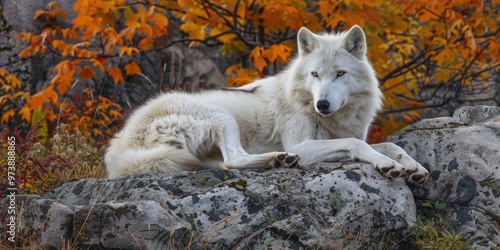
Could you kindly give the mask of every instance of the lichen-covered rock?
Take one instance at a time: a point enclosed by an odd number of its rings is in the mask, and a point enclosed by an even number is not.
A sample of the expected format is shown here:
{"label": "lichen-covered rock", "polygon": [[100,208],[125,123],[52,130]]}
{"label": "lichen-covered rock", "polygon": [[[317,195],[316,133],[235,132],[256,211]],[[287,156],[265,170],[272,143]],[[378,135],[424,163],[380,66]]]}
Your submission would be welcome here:
{"label": "lichen-covered rock", "polygon": [[[127,249],[184,249],[188,247],[195,249],[266,249],[326,249],[345,248],[378,249],[384,244],[392,244],[391,238],[399,238],[416,220],[414,200],[410,191],[403,180],[389,180],[383,177],[368,164],[360,163],[325,163],[296,169],[250,170],[207,170],[195,172],[186,172],[171,176],[155,173],[117,179],[85,179],[65,184],[42,197],[31,197],[18,196],[18,202],[25,201],[22,225],[28,232],[33,232],[33,239],[45,246],[60,248],[65,240],[70,238],[86,247],[120,248]],[[5,213],[1,207],[0,213]]]}
{"label": "lichen-covered rock", "polygon": [[[429,180],[425,184],[414,187],[413,191],[417,201],[422,200],[439,201],[447,204],[444,212],[445,220],[459,224],[458,229],[464,237],[470,239],[476,249],[492,249],[500,246],[500,175],[500,107],[479,106],[477,107],[465,107],[458,109],[452,117],[427,119],[407,127],[391,136],[387,140],[395,143],[402,147],[415,159],[428,169],[430,174]],[[417,202],[417,208],[423,208],[421,202]]]}

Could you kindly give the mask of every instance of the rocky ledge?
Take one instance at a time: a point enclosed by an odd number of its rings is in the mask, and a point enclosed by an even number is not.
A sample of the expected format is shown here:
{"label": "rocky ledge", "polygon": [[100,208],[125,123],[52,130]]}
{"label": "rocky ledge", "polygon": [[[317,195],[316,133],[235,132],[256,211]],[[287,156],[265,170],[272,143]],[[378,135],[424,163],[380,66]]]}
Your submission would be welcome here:
{"label": "rocky ledge", "polygon": [[[160,249],[381,249],[395,248],[406,249],[402,240],[418,218],[427,216],[428,204],[442,203],[441,212],[444,219],[454,225],[457,231],[477,249],[497,249],[500,244],[500,107],[466,107],[458,110],[453,117],[428,119],[407,127],[387,139],[403,147],[413,157],[429,170],[430,178],[425,184],[410,187],[402,180],[389,180],[381,176],[370,164],[351,162],[324,163],[292,169],[252,170],[236,170],[185,172],[172,176],[155,173],[117,179],[83,179],[65,184],[41,196],[20,195],[16,197],[21,233],[39,245],[61,249],[69,240],[85,248]],[[1,206],[0,215],[7,214],[7,207]],[[0,202],[8,205],[8,197],[4,197]],[[0,229],[5,231],[3,222]]]}
{"label": "rocky ledge", "polygon": [[429,171],[430,175],[429,180],[421,185],[412,187],[417,207],[417,212],[420,217],[425,217],[429,209],[429,204],[438,202],[446,205],[440,213],[445,221],[456,225],[456,231],[460,233],[461,237],[470,241],[475,249],[500,249],[500,107],[478,106],[476,107],[464,107],[457,109],[452,117],[446,117],[423,120],[391,135],[387,140],[395,143],[403,148]]}
{"label": "rocky ledge", "polygon": [[22,227],[27,229],[42,245],[59,248],[68,240],[77,241],[84,246],[132,249],[231,249],[235,248],[246,249],[292,249],[317,248],[332,249],[337,246],[348,247],[378,248],[385,237],[397,238],[414,223],[416,218],[414,201],[411,192],[403,180],[390,181],[384,178],[368,164],[356,163],[326,163],[295,169],[253,170],[240,171],[236,170],[186,172],[173,176],[155,173],[110,180],[86,179],[65,184],[43,196],[21,196],[17,198],[24,203]]}

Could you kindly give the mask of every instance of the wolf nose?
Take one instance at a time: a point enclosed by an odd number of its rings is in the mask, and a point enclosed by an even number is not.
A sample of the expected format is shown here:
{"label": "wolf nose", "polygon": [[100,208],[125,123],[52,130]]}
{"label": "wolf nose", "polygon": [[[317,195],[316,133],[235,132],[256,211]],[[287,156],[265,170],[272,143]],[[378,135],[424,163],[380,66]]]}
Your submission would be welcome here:
{"label": "wolf nose", "polygon": [[326,100],[319,100],[316,105],[316,106],[320,112],[324,112],[328,110],[330,106],[330,103]]}

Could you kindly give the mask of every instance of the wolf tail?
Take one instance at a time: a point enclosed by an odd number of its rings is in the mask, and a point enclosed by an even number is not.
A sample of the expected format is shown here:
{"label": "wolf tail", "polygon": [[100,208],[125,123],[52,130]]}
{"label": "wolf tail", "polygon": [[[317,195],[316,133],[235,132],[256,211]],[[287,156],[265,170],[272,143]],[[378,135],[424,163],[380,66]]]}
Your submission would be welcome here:
{"label": "wolf tail", "polygon": [[173,174],[177,172],[186,170],[190,171],[202,168],[202,164],[197,157],[193,155],[188,151],[168,146],[161,146],[148,149],[129,149],[122,151],[117,151],[111,147],[107,151],[104,159],[108,178],[114,178],[122,176],[127,176],[140,173],[157,172],[161,172]]}

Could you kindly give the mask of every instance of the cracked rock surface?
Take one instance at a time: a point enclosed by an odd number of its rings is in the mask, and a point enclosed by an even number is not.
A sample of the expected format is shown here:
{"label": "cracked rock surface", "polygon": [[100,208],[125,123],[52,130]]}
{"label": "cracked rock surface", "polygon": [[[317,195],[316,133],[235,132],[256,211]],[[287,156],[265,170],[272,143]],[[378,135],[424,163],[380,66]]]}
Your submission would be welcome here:
{"label": "cracked rock surface", "polygon": [[384,244],[389,244],[388,237],[398,238],[416,219],[415,206],[411,192],[403,180],[391,181],[381,176],[371,165],[362,163],[324,163],[316,165],[292,169],[254,170],[209,170],[182,173],[172,176],[155,173],[117,179],[85,179],[67,183],[42,196],[18,196],[18,202],[24,202],[23,224],[43,245],[60,248],[63,240],[72,238],[89,247],[133,249],[235,249],[298,249],[313,248],[332,249],[339,247],[378,249]]}
{"label": "cracked rock surface", "polygon": [[416,160],[422,164],[429,172],[430,176],[426,183],[412,188],[416,201],[418,215],[425,215],[427,208],[422,204],[429,201],[445,203],[446,205],[442,212],[446,221],[457,224],[457,231],[461,233],[462,237],[470,240],[475,249],[498,249],[500,245],[500,107],[478,106],[476,107],[464,107],[457,109],[452,117],[447,117],[423,120],[407,127],[389,137],[387,141],[393,142],[402,147]]}

